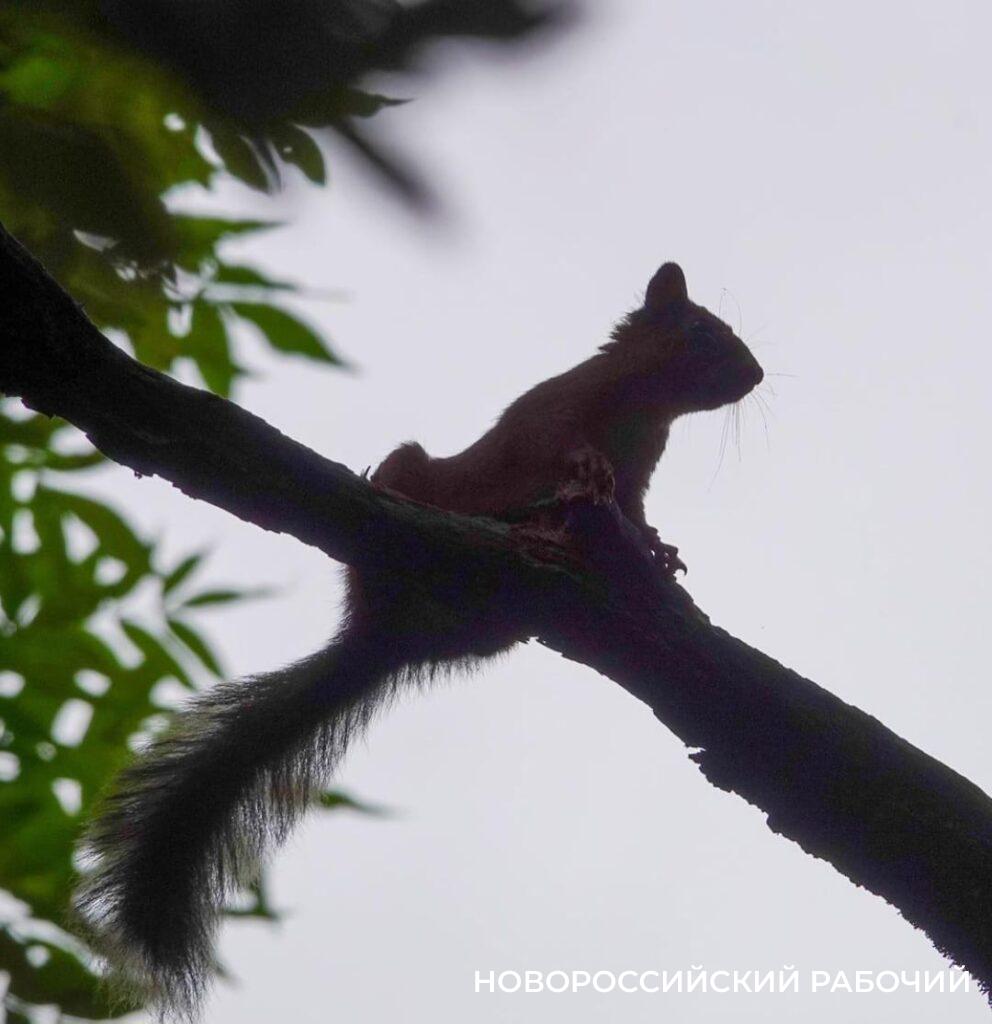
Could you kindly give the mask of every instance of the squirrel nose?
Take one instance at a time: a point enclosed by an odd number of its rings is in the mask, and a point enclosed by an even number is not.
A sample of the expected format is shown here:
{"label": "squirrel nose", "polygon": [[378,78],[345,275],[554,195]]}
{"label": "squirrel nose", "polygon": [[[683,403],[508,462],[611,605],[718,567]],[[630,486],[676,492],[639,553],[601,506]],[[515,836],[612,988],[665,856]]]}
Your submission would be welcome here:
{"label": "squirrel nose", "polygon": [[750,350],[744,347],[744,352],[746,356],[744,363],[750,370],[752,382],[752,387],[756,387],[761,383],[764,378],[764,371]]}

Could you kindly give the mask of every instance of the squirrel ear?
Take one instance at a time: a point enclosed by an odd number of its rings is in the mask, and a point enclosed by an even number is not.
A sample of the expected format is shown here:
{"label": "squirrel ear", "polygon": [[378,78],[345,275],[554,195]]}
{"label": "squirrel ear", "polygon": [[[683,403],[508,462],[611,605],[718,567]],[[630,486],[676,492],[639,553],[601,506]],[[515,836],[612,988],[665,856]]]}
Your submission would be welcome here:
{"label": "squirrel ear", "polygon": [[686,281],[682,270],[677,264],[670,262],[664,264],[655,274],[648,285],[645,302],[646,307],[656,311],[662,311],[670,307],[688,301]]}

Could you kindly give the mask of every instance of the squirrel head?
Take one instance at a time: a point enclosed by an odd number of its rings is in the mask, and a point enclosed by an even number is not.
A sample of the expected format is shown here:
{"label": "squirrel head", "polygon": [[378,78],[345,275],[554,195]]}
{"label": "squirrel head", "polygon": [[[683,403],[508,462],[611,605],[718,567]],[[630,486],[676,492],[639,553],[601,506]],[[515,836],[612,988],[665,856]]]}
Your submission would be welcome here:
{"label": "squirrel head", "polygon": [[655,398],[670,406],[674,415],[715,409],[743,398],[763,380],[763,371],[745,344],[725,322],[688,298],[685,276],[677,263],[665,263],[653,276],[648,286],[643,306],[629,315],[614,330],[614,342],[606,349],[641,363],[660,389]]}

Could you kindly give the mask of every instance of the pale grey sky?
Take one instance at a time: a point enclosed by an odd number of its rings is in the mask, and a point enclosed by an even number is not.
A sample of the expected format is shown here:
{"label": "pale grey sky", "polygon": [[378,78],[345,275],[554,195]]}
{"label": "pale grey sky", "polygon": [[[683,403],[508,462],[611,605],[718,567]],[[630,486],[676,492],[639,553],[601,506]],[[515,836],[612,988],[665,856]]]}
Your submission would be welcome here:
{"label": "pale grey sky", "polygon": [[[689,561],[688,589],[717,622],[855,704],[990,791],[988,740],[989,481],[992,170],[990,8],[984,3],[609,0],[556,49],[521,60],[450,53],[447,71],[430,83],[389,84],[419,98],[380,120],[436,174],[453,216],[444,230],[405,216],[357,167],[335,154],[332,189],[299,198],[296,223],[250,250],[280,275],[351,291],[349,303],[301,305],[362,369],[352,376],[270,361],[249,341],[248,354],[266,375],[242,390],[241,402],[288,433],[359,470],[406,438],[445,454],[468,444],[522,390],[588,356],[665,259],[683,263],[692,296],[739,327],[769,372],[767,433],[757,408],[749,405],[738,450],[732,439],[720,463],[722,413],[699,416],[677,428],[648,500],[649,517]],[[390,821],[336,814],[313,820],[275,860],[274,892],[288,916],[280,929],[236,924],[225,931],[222,953],[241,983],[218,990],[206,1017],[217,1024],[431,1021],[516,1022],[780,1021],[985,1020],[980,995],[475,995],[474,971],[668,969],[939,970],[945,963],[891,908],[767,830],[758,811],[706,784],[673,737],[615,684],[531,646],[482,673],[410,698],[375,727],[341,772],[343,786],[398,810]],[[210,542],[216,579],[284,586],[282,597],[211,617],[232,672],[258,671],[309,653],[334,630],[338,596],[335,570],[319,555],[122,472],[102,481],[177,551]]]}

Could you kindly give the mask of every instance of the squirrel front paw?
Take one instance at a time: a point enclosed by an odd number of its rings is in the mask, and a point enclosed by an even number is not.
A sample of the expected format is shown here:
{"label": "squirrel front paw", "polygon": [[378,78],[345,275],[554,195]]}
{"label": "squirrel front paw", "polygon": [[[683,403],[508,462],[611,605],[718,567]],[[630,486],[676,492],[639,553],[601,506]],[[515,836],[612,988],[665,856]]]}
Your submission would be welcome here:
{"label": "squirrel front paw", "polygon": [[663,542],[655,528],[650,526],[644,526],[643,531],[649,547],[654,555],[660,572],[667,578],[673,578],[680,569],[686,575],[689,570],[683,560],[678,557],[678,548]]}

